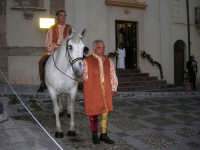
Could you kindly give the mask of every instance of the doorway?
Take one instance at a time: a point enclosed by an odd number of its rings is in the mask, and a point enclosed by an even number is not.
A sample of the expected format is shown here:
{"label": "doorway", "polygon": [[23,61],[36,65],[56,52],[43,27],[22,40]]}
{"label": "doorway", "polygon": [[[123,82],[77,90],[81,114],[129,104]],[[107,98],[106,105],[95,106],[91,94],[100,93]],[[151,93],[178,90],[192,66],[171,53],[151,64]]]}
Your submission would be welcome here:
{"label": "doorway", "polygon": [[175,42],[174,47],[174,76],[175,84],[178,85],[182,85],[184,82],[184,57],[185,45],[184,41],[180,40],[179,40]]}
{"label": "doorway", "polygon": [[4,0],[1,0],[0,3],[0,23],[1,21],[0,30],[0,47],[4,47],[7,46],[6,33],[6,2],[8,1]]}
{"label": "doorway", "polygon": [[128,69],[133,69],[137,68],[137,22],[125,21],[117,20],[115,23],[116,41],[116,49],[121,48],[125,48],[126,55],[125,60],[125,68]]}

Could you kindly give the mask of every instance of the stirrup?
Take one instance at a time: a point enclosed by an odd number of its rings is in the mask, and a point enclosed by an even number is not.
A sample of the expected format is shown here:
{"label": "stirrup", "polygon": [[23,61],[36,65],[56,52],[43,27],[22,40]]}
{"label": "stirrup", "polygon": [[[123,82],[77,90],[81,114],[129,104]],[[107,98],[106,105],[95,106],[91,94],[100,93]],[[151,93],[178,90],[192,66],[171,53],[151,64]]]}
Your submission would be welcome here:
{"label": "stirrup", "polygon": [[38,90],[36,91],[39,92],[45,92],[43,91],[47,88],[45,83],[42,81]]}

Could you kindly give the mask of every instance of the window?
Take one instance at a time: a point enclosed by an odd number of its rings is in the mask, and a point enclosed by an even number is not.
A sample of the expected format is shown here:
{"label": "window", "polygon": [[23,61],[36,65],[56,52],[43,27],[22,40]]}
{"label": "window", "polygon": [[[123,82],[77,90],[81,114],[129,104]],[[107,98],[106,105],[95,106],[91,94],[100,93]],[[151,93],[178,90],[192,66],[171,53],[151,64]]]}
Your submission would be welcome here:
{"label": "window", "polygon": [[30,7],[34,7],[38,8],[36,7],[42,8],[43,6],[43,0],[13,0],[13,7],[24,7],[22,8],[26,7],[24,8]]}

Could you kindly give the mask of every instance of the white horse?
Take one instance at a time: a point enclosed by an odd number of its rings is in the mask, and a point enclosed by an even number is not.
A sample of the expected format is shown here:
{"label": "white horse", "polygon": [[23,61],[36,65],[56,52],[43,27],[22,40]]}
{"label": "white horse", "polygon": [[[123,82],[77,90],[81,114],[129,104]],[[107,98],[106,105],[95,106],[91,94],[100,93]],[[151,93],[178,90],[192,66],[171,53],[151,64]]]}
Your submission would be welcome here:
{"label": "white horse", "polygon": [[72,27],[68,31],[68,35],[64,40],[60,48],[51,55],[47,61],[45,67],[45,82],[47,86],[50,96],[53,102],[53,107],[56,119],[56,130],[55,137],[58,138],[63,138],[64,135],[61,128],[61,122],[60,124],[59,114],[63,112],[63,102],[61,98],[61,94],[68,94],[67,98],[68,102],[67,105],[68,114],[70,114],[70,127],[68,133],[69,136],[74,136],[76,135],[75,128],[74,115],[74,111],[75,95],[76,97],[78,83],[76,79],[81,77],[83,74],[83,60],[82,62],[83,52],[84,46],[83,39],[85,32],[85,28],[80,34],[76,34],[72,31]]}

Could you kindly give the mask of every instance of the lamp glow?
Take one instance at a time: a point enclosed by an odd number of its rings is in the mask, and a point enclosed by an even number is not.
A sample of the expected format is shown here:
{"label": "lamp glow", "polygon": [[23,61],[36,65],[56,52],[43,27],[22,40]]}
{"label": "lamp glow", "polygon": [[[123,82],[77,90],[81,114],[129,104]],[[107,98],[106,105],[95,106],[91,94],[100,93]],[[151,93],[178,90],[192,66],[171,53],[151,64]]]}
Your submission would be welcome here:
{"label": "lamp glow", "polygon": [[55,18],[40,18],[39,23],[40,28],[43,29],[48,29],[53,25],[55,24]]}

